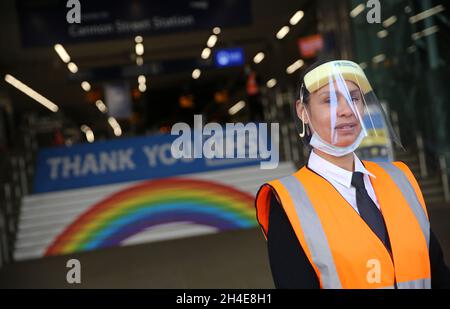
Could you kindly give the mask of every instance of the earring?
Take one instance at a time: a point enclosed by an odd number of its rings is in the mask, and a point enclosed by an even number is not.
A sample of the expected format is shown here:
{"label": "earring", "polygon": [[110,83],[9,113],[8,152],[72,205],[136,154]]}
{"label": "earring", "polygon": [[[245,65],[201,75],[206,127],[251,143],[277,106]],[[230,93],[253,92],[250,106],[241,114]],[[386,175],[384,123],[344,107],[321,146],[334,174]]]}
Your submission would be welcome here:
{"label": "earring", "polygon": [[298,134],[300,135],[299,136],[302,138],[304,137],[306,132],[304,118],[304,111],[302,111],[302,132]]}

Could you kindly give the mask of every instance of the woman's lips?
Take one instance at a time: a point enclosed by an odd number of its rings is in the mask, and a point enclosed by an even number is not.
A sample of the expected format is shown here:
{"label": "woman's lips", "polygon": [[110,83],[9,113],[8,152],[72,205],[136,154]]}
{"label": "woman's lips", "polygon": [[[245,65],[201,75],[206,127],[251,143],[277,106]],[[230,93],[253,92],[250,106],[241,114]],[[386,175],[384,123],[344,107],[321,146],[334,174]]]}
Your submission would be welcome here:
{"label": "woman's lips", "polygon": [[357,125],[356,123],[343,123],[345,124],[341,124],[335,127],[335,131],[336,130],[339,132],[345,133],[348,132],[353,132]]}

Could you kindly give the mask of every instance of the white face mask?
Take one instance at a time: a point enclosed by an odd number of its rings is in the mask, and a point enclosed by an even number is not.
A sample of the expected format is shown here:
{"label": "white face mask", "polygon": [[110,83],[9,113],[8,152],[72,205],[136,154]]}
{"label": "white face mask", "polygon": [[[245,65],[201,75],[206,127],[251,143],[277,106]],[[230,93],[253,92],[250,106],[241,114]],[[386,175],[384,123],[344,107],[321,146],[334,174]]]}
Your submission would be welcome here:
{"label": "white face mask", "polygon": [[315,132],[314,132],[310,141],[311,146],[332,156],[341,157],[353,152],[358,148],[365,136],[364,132],[365,131],[361,130],[360,134],[352,144],[348,146],[343,147],[332,145],[326,142]]}
{"label": "white face mask", "polygon": [[[358,136],[352,144],[344,147],[332,145],[323,140],[313,129],[313,134],[309,143],[312,147],[324,152],[332,156],[341,157],[353,152],[357,149],[363,140],[366,136],[365,130],[362,129]],[[306,113],[307,117],[312,130],[312,126],[307,110]]]}

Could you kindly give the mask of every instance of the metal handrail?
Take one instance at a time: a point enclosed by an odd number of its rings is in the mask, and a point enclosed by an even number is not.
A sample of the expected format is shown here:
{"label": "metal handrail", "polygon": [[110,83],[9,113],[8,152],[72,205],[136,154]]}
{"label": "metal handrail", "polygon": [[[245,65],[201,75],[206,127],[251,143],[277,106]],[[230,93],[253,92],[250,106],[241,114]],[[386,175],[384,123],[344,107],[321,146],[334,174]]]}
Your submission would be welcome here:
{"label": "metal handrail", "polygon": [[444,192],[444,198],[447,203],[448,201],[449,203],[450,199],[449,176],[450,172],[447,166],[447,161],[446,154],[441,154],[439,157],[439,162],[441,174],[441,176]]}
{"label": "metal handrail", "polygon": [[416,137],[416,143],[417,145],[419,162],[420,172],[421,177],[424,178],[428,176],[428,171],[427,166],[425,153],[423,139],[422,134],[419,132],[417,132]]}
{"label": "metal handrail", "polygon": [[29,184],[29,175],[26,173],[28,165],[33,163],[26,161],[22,153],[13,153],[11,154],[4,154],[3,161],[5,165],[2,169],[3,179],[0,180],[0,268],[9,263],[13,262],[13,254],[18,226],[18,222],[22,197],[28,193]]}

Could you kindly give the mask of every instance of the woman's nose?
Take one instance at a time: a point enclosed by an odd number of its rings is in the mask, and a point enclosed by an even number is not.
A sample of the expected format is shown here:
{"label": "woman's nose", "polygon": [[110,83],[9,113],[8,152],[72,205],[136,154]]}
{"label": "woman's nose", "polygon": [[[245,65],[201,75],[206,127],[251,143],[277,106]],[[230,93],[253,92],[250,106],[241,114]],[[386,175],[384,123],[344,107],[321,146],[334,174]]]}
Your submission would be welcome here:
{"label": "woman's nose", "polygon": [[345,96],[340,95],[342,96],[339,96],[337,108],[337,115],[341,117],[346,117],[350,116],[354,114],[351,104],[353,104],[353,102],[348,102]]}

